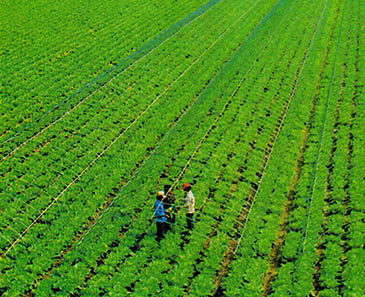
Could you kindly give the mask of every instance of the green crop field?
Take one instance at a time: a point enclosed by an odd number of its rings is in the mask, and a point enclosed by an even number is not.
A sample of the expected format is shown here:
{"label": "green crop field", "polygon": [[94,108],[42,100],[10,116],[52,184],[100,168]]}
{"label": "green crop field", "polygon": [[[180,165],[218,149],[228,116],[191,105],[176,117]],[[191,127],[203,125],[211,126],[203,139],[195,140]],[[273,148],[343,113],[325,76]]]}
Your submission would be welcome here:
{"label": "green crop field", "polygon": [[[365,296],[365,191],[364,0],[105,0],[32,0],[1,0],[0,8],[0,296],[227,296],[332,296]],[[156,195],[167,184],[171,185],[179,208],[176,220],[161,242],[157,242],[153,205]],[[190,182],[196,200],[193,229],[187,231],[182,183]]]}

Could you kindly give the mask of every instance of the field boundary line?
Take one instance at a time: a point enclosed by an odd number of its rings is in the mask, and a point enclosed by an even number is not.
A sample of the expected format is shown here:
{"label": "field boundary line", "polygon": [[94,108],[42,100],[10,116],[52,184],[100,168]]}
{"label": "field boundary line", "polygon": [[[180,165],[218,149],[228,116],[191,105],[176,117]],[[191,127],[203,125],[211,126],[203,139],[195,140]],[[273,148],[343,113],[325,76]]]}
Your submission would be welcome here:
{"label": "field boundary line", "polygon": [[[173,85],[194,66],[200,59],[204,55],[229,31],[242,17],[248,13],[259,0],[256,0],[255,4],[238,19],[233,23],[222,33],[218,37],[190,66],[179,76],[169,85],[165,89],[160,95],[156,97],[144,111],[138,115],[135,119],[128,127],[124,129],[122,133],[117,136],[102,152],[97,154],[97,157],[93,161],[89,163],[87,167],[83,169],[81,173],[69,184],[64,188],[61,192],[36,218],[13,243],[6,251],[4,254],[5,257],[9,252],[21,239],[30,229],[49,209],[75,182],[79,180],[84,173],[100,158],[101,158],[108,149],[122,136],[144,115]],[[246,40],[249,38],[247,36]]]}

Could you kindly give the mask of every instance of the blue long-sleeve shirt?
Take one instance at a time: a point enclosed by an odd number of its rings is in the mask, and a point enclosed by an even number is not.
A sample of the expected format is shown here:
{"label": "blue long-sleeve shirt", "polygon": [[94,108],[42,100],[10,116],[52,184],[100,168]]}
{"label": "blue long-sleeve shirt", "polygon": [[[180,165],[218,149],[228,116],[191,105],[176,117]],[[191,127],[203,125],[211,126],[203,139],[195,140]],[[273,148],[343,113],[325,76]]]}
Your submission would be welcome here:
{"label": "blue long-sleeve shirt", "polygon": [[166,219],[165,213],[164,206],[162,201],[156,200],[154,204],[154,211],[155,215],[154,215],[156,222],[166,222],[167,218]]}

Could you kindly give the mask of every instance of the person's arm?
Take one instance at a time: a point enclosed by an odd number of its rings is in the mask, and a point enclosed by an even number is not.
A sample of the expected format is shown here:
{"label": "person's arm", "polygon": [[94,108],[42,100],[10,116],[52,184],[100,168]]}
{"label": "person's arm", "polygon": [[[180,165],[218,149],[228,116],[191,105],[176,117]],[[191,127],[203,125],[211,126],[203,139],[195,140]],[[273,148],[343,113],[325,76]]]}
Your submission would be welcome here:
{"label": "person's arm", "polygon": [[190,202],[190,198],[188,193],[187,193],[184,199],[185,201],[184,208],[187,209],[189,208]]}

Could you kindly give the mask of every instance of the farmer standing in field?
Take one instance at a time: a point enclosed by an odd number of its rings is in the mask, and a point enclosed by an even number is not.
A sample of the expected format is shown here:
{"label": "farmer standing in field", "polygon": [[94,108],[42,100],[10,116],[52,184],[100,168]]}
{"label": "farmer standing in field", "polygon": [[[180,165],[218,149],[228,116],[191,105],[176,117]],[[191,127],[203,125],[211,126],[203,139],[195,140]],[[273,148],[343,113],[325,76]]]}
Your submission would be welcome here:
{"label": "farmer standing in field", "polygon": [[157,232],[156,240],[159,242],[164,236],[164,234],[166,230],[166,225],[167,217],[168,217],[165,212],[164,205],[162,201],[166,196],[165,196],[163,191],[159,191],[156,196],[156,200],[154,203],[154,217],[156,222]]}
{"label": "farmer standing in field", "polygon": [[192,229],[194,224],[193,219],[194,214],[195,210],[195,198],[191,190],[191,187],[189,183],[184,183],[182,186],[181,190],[185,191],[186,194],[185,199],[185,203],[184,207],[186,210],[186,215],[187,227],[190,231]]}
{"label": "farmer standing in field", "polygon": [[167,219],[167,229],[171,229],[172,225],[175,223],[176,213],[175,199],[175,195],[172,191],[171,185],[165,185],[164,188],[164,192],[166,193],[166,197],[163,202],[164,202],[165,210],[169,217]]}

